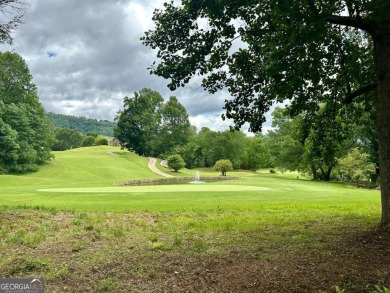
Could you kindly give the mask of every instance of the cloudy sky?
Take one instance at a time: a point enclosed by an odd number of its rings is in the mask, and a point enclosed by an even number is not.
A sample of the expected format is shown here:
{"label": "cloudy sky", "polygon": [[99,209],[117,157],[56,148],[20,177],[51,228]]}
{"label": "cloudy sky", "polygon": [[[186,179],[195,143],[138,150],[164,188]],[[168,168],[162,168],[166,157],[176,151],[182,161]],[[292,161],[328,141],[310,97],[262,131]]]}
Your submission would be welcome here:
{"label": "cloudy sky", "polygon": [[[12,50],[20,54],[26,61],[37,86],[40,99],[46,110],[62,114],[85,116],[89,118],[113,120],[117,112],[121,109],[124,96],[132,96],[134,92],[146,87],[160,92],[165,99],[173,95],[186,107],[192,124],[200,128],[205,126],[215,130],[226,130],[232,121],[223,121],[220,117],[223,111],[224,100],[230,96],[223,92],[212,95],[203,90],[196,82],[192,82],[185,88],[172,92],[166,86],[168,81],[160,77],[150,75],[147,69],[155,59],[155,52],[141,44],[140,38],[146,30],[153,28],[152,15],[155,8],[161,8],[164,0],[25,0],[29,5],[21,26],[13,34],[14,42],[12,46],[0,45],[0,51]],[[266,122],[265,130],[270,123]]]}

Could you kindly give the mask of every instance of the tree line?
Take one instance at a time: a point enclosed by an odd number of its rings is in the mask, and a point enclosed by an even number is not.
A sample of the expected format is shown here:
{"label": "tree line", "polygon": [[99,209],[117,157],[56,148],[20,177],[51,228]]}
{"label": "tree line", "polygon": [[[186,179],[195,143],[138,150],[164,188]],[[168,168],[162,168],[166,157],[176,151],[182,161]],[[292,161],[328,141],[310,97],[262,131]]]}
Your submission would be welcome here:
{"label": "tree line", "polygon": [[45,113],[50,120],[54,128],[63,128],[76,130],[82,134],[86,135],[88,133],[97,133],[103,135],[113,137],[113,131],[115,127],[115,123],[107,120],[103,120],[91,119],[81,116],[74,116],[70,115],[58,114],[51,112]]}
{"label": "tree line", "polygon": [[304,174],[310,175],[315,180],[321,180],[328,181],[332,179],[347,180],[371,180],[375,183],[379,174],[378,161],[378,144],[375,136],[368,133],[375,133],[375,126],[372,119],[354,120],[353,116],[362,114],[360,107],[348,108],[348,113],[339,113],[335,116],[330,114],[326,105],[322,105],[314,117],[309,113],[291,116],[288,109],[276,108],[272,114],[273,118],[272,125],[274,129],[268,132],[268,147],[270,151],[272,163],[281,170],[296,170]]}
{"label": "tree line", "polygon": [[203,167],[212,167],[219,159],[226,159],[231,161],[234,168],[242,168],[254,170],[270,165],[267,151],[265,149],[264,138],[261,134],[251,138],[239,131],[227,131],[219,132],[213,131],[208,128],[202,128],[199,132],[189,123],[189,116],[184,106],[180,104],[176,97],[171,96],[165,104],[163,98],[158,92],[145,88],[137,92],[131,97],[124,97],[123,110],[119,111],[116,119],[117,125],[113,133],[123,147],[143,156],[153,156],[166,157],[179,154],[184,160],[188,168]]}
{"label": "tree line", "polygon": [[[166,103],[158,92],[148,89],[143,89],[130,97],[124,97],[124,109],[118,112],[117,119],[117,126],[114,131],[116,137],[122,146],[143,156],[158,156],[166,158],[175,155],[175,161],[179,160],[178,155],[182,158],[187,168],[213,167],[218,160],[230,160],[234,169],[246,169],[255,171],[261,168],[277,168],[283,171],[298,171],[317,180],[323,180],[328,181],[332,179],[355,180],[367,180],[371,178],[375,179],[378,163],[377,158],[378,146],[374,133],[375,126],[370,115],[359,120],[353,119],[358,115],[366,114],[360,105],[351,106],[341,109],[331,107],[324,102],[315,113],[306,113],[292,116],[288,108],[276,108],[272,115],[272,123],[273,129],[266,135],[259,133],[251,137],[237,130],[214,131],[206,127],[199,130],[190,125],[186,109],[175,97],[171,97]],[[352,159],[354,163],[354,173],[348,165]]]}
{"label": "tree line", "polygon": [[67,128],[54,128],[53,132],[54,136],[54,141],[51,147],[52,151],[63,151],[81,147],[85,147],[103,145],[109,145],[109,140],[105,137],[96,133],[88,133],[85,135],[76,130]]}

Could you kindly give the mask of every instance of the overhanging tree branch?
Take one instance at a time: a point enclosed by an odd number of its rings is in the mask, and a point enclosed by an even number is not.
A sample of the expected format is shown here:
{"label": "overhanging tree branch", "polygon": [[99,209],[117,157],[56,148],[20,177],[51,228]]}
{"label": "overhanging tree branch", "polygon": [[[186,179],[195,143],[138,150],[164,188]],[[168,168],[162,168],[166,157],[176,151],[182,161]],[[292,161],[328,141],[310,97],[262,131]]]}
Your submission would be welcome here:
{"label": "overhanging tree branch", "polygon": [[7,43],[12,44],[12,39],[11,35],[12,31],[16,29],[22,22],[22,18],[28,6],[24,1],[18,0],[0,0],[0,15],[2,19],[8,19],[8,21],[0,21],[0,43]]}
{"label": "overhanging tree branch", "polygon": [[345,104],[349,104],[353,102],[356,98],[368,92],[375,90],[377,87],[377,83],[373,83],[362,87],[355,91],[348,94],[347,95],[344,101]]}
{"label": "overhanging tree branch", "polygon": [[332,24],[341,25],[345,26],[352,27],[365,31],[371,35],[373,35],[375,31],[375,27],[373,23],[367,21],[359,17],[352,17],[344,16],[332,15],[325,18],[325,21]]}

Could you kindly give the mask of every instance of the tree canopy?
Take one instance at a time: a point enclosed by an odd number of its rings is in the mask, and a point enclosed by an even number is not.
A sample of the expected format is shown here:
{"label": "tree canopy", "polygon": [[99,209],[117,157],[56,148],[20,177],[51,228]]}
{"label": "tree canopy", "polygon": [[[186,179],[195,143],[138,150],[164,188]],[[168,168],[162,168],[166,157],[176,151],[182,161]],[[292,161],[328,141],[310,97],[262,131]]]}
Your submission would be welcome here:
{"label": "tree canopy", "polygon": [[68,150],[82,146],[83,140],[84,139],[83,135],[79,132],[75,130],[66,128],[55,128],[54,131],[55,141],[52,147],[53,152],[54,151],[63,151]]}
{"label": "tree canopy", "polygon": [[118,112],[116,119],[117,125],[114,131],[114,135],[120,142],[122,146],[143,156],[167,154],[175,147],[186,145],[191,127],[188,114],[186,110],[178,101],[176,97],[170,97],[166,104],[159,93],[150,89],[145,88],[135,93],[132,98],[124,97],[124,109]]}
{"label": "tree canopy", "polygon": [[217,171],[221,172],[222,177],[223,176],[226,176],[227,172],[233,170],[233,165],[231,161],[227,159],[223,159],[219,160],[215,163],[214,168]]}
{"label": "tree canopy", "polygon": [[368,159],[369,155],[363,152],[357,148],[354,149],[344,157],[338,160],[339,165],[338,168],[339,175],[344,179],[349,180],[355,180],[357,181],[363,179],[369,179],[371,174],[375,174],[375,169],[374,165]]}
{"label": "tree canopy", "polygon": [[172,96],[160,109],[161,117],[161,123],[159,131],[159,140],[161,145],[160,148],[160,153],[167,153],[175,147],[182,146],[186,144],[188,140],[191,126],[189,120],[189,116],[184,106],[180,104],[176,97]]}
{"label": "tree canopy", "polygon": [[382,209],[382,224],[390,224],[390,118],[388,114],[390,109],[390,13],[390,0],[359,1],[355,0],[331,1],[308,0],[212,1],[191,1],[183,0],[181,5],[176,5],[172,2],[164,4],[164,9],[154,11],[155,29],[146,32],[142,40],[145,45],[157,50],[158,63],[150,68],[151,73],[170,79],[169,88],[175,89],[188,83],[193,76],[203,75],[202,87],[213,93],[226,87],[233,98],[226,101],[224,118],[233,119],[235,128],[239,128],[247,121],[252,131],[260,131],[265,114],[273,103],[290,99],[290,111],[294,114],[304,111],[313,112],[318,111],[322,103],[332,101],[333,105],[356,103],[370,103],[376,109],[381,179]]}
{"label": "tree canopy", "polygon": [[185,161],[187,168],[204,167],[213,167],[216,161],[223,159],[227,159],[231,161],[235,169],[242,168],[250,169],[255,171],[260,168],[269,166],[269,153],[266,147],[266,141],[262,135],[256,135],[256,137],[248,137],[241,131],[214,131],[205,127],[198,132],[194,133],[190,136],[187,144],[181,147],[174,148],[173,152],[181,155]]}
{"label": "tree canopy", "polygon": [[[348,109],[337,109],[337,111],[330,111],[329,105],[323,104],[317,112],[301,114],[292,117],[286,109],[276,107],[273,113],[273,120],[272,125],[274,129],[268,132],[268,145],[272,164],[283,170],[297,170],[305,174],[311,174],[315,180],[319,179],[329,181],[332,177],[332,173],[338,164],[338,158],[344,157],[355,148],[362,147],[369,152],[374,153],[373,145],[367,143],[370,137],[366,137],[363,141],[361,130],[368,126],[357,123],[355,118],[362,113],[360,107],[348,107]],[[372,163],[377,162],[370,157]]]}
{"label": "tree canopy", "polygon": [[[275,101],[292,100],[292,104],[300,108],[316,107],[318,101],[336,99],[340,101],[351,100],[361,92],[375,89],[375,70],[371,43],[367,41],[367,35],[358,33],[355,28],[364,28],[369,31],[375,18],[387,18],[382,9],[390,5],[385,1],[340,1],[336,2],[310,1],[281,1],[263,0],[261,1],[182,1],[182,6],[175,6],[173,2],[165,4],[165,10],[156,10],[153,19],[157,28],[146,33],[142,40],[147,45],[158,50],[157,56],[161,61],[156,65],[151,67],[151,72],[171,80],[169,87],[173,89],[185,85],[195,74],[204,76],[202,86],[212,92],[227,87],[234,99],[225,102],[226,113],[225,117],[234,119],[235,126],[239,127],[246,122],[250,122],[250,128],[255,131],[259,130],[264,119],[264,114]],[[384,24],[379,24],[384,30],[389,28]],[[341,16],[346,12],[349,16]]]}
{"label": "tree canopy", "polygon": [[114,130],[114,135],[120,142],[122,146],[137,153],[137,154],[146,156],[151,155],[155,155],[156,144],[158,140],[157,133],[158,126],[161,119],[159,112],[160,107],[163,102],[162,96],[157,92],[146,88],[134,93],[134,97],[130,98],[126,96],[123,101],[124,107],[123,111],[119,111],[116,118],[117,126]]}
{"label": "tree canopy", "polygon": [[51,126],[48,120],[46,119],[44,110],[38,99],[36,87],[32,82],[32,77],[24,60],[16,53],[5,52],[0,54],[0,152],[0,173],[22,173],[36,170],[38,166],[51,159],[50,150],[53,139],[51,132]]}

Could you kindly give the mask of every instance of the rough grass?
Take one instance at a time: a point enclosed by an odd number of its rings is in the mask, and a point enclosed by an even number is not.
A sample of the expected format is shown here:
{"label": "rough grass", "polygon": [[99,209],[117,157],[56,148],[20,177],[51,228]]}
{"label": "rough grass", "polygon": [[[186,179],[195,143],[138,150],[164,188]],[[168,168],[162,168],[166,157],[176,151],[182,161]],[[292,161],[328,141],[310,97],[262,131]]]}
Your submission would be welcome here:
{"label": "rough grass", "polygon": [[[388,264],[390,260],[389,232],[376,229],[380,213],[379,192],[355,188],[344,184],[313,182],[296,178],[296,174],[258,174],[251,172],[233,172],[232,176],[244,176],[240,181],[208,183],[203,185],[178,185],[114,187],[113,182],[130,179],[153,178],[154,174],[147,169],[147,160],[125,152],[115,156],[107,153],[121,150],[108,147],[96,147],[56,153],[56,160],[36,173],[23,176],[0,176],[1,195],[0,202],[0,277],[44,277],[49,292],[342,292],[372,292],[390,285]],[[212,171],[200,170],[204,174],[216,175]]]}

